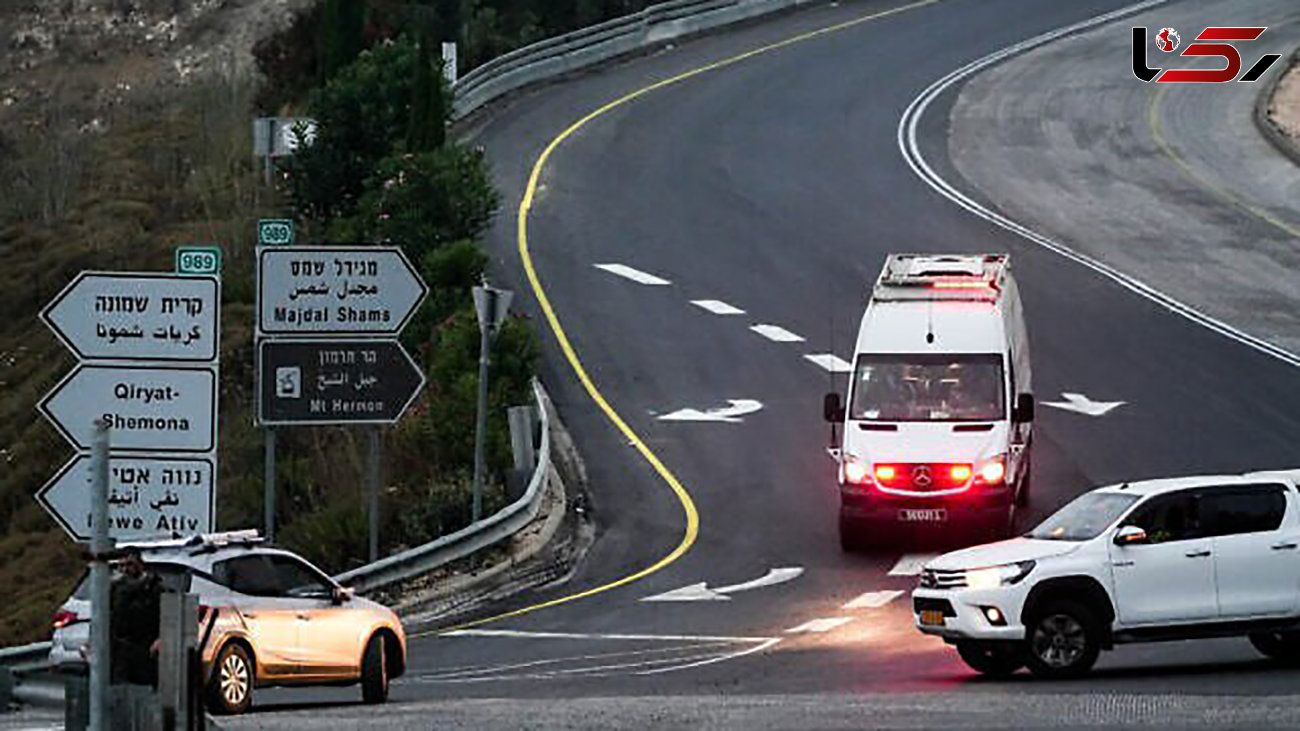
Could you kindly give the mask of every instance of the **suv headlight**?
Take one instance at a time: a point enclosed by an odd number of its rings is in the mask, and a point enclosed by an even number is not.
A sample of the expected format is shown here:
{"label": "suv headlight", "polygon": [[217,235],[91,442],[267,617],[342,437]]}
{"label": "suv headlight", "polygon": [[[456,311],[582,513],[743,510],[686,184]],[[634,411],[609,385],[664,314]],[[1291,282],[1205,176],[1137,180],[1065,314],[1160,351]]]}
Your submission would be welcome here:
{"label": "suv headlight", "polygon": [[1029,560],[1016,563],[966,570],[966,584],[969,589],[988,589],[1006,585],[1012,585],[1022,580],[1031,572],[1035,565],[1035,561]]}

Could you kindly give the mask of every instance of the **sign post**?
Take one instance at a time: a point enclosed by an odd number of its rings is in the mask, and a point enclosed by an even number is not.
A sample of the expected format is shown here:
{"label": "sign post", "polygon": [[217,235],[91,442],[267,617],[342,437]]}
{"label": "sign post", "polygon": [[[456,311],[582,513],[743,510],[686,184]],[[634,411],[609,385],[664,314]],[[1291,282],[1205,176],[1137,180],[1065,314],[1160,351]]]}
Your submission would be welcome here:
{"label": "sign post", "polygon": [[91,583],[92,595],[90,681],[90,731],[109,731],[109,687],[111,667],[111,645],[109,636],[111,624],[111,583],[108,555],[114,546],[109,531],[109,427],[101,420],[95,422],[95,429],[92,476],[87,497],[92,510],[91,525],[93,532],[91,547]]}
{"label": "sign post", "polygon": [[481,333],[480,348],[473,485],[472,520],[476,523],[481,519],[483,482],[485,478],[485,451],[488,381],[491,343],[505,318],[512,296],[510,291],[497,289],[486,286],[473,287],[472,292]]}

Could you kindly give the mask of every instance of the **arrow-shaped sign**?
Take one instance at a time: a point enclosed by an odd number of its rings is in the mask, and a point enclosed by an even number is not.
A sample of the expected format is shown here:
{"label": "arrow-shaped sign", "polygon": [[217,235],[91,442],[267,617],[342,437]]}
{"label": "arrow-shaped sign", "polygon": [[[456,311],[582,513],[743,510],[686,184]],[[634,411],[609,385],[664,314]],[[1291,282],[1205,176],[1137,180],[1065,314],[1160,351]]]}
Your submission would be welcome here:
{"label": "arrow-shaped sign", "polygon": [[216,372],[213,368],[175,368],[123,366],[80,365],[69,374],[39,403],[39,409],[78,450],[89,450],[93,444],[95,419],[105,419],[112,432],[112,447],[114,451],[175,452],[209,452],[215,448],[217,403]]}
{"label": "arrow-shaped sign", "polygon": [[1125,401],[1093,401],[1083,394],[1068,392],[1063,392],[1064,402],[1042,402],[1043,405],[1095,417],[1103,416],[1118,407],[1126,403]]}
{"label": "arrow-shaped sign", "polygon": [[292,247],[262,248],[259,252],[259,329],[264,335],[322,335],[326,334],[393,335],[399,333],[425,297],[427,288],[400,248],[394,247]]}
{"label": "arrow-shaped sign", "polygon": [[713,589],[709,589],[706,582],[701,582],[659,594],[643,598],[642,601],[653,602],[682,601],[725,601],[731,598],[727,595],[758,588],[776,585],[790,581],[803,573],[803,567],[772,568],[763,576],[747,582]]}
{"label": "arrow-shaped sign", "polygon": [[[208,458],[130,457],[112,456],[110,460],[109,495],[109,535],[119,540],[211,532],[214,513],[214,462]],[[89,455],[82,454],[73,457],[36,495],[36,499],[59,523],[74,541],[88,541],[92,534],[92,497],[93,461]]]}
{"label": "arrow-shaped sign", "polygon": [[424,372],[396,340],[333,340],[265,339],[259,345],[260,388],[259,421],[265,425],[384,424],[396,422],[415,399],[425,383]]}
{"label": "arrow-shaped sign", "polygon": [[170,361],[216,361],[220,300],[218,280],[214,277],[167,275],[151,273],[92,272],[83,270],[42,312],[40,317],[80,359]]}
{"label": "arrow-shaped sign", "polygon": [[762,410],[762,405],[759,401],[747,399],[729,399],[729,406],[702,411],[691,408],[685,408],[660,416],[658,420],[671,421],[702,422],[726,422],[737,423],[743,420],[739,417]]}

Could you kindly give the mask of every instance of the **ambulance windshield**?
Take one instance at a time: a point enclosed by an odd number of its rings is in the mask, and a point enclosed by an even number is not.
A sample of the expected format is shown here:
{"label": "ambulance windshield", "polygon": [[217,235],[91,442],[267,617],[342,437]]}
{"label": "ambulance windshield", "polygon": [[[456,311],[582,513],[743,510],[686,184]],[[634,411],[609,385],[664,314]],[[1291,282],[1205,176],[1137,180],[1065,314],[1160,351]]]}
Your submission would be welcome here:
{"label": "ambulance windshield", "polygon": [[996,354],[948,354],[882,355],[864,354],[858,356],[855,371],[850,419],[880,421],[995,421],[1004,419],[1005,405],[1002,357]]}

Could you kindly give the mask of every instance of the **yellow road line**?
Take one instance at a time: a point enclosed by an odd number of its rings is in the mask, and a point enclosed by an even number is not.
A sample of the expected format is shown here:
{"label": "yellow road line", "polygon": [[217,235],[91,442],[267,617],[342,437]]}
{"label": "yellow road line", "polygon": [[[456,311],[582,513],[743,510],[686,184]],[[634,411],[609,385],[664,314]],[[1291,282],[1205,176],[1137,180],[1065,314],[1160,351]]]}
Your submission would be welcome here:
{"label": "yellow road line", "polygon": [[[572,123],[548,143],[534,163],[517,212],[517,234],[518,252],[533,292],[560,347],[571,367],[590,397],[612,423],[654,469],[676,496],[685,515],[686,523],[682,539],[673,550],[649,566],[633,573],[601,585],[552,600],[459,625],[453,629],[462,629],[514,617],[592,596],[637,581],[666,567],[684,555],[696,541],[699,529],[699,514],[689,493],[682,484],[608,402],[587,373],[560,322],[540,280],[531,255],[528,234],[528,215],[533,205],[540,178],[551,155],[563,142],[586,125],[610,111],[649,93],[711,71],[727,67],[748,59],[875,20],[937,3],[942,0],[921,0],[801,34],[692,69],[633,91],[603,105]],[[417,637],[437,633],[427,632],[411,635]]]}
{"label": "yellow road line", "polygon": [[1221,200],[1235,206],[1291,236],[1300,239],[1300,228],[1281,219],[1265,208],[1251,203],[1229,189],[1215,184],[1198,173],[1166,140],[1160,118],[1160,108],[1171,85],[1162,83],[1151,97],[1147,107],[1147,124],[1158,146],[1182,171],[1192,182]]}

